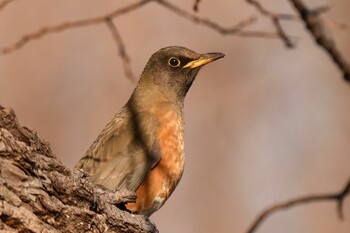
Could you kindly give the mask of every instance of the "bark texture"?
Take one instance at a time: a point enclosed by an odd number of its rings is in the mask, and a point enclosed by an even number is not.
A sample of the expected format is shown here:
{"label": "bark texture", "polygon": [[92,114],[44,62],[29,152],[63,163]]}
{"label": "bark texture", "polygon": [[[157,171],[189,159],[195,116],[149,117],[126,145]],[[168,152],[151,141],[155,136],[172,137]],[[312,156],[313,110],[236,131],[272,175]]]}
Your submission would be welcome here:
{"label": "bark texture", "polygon": [[134,194],[124,190],[113,192],[106,190],[91,183],[87,175],[81,171],[69,169],[62,164],[51,151],[49,143],[39,138],[36,132],[18,123],[14,112],[10,109],[0,106],[0,232],[158,232],[154,224],[148,219],[143,216],[131,214],[118,208],[118,204],[135,199]]}

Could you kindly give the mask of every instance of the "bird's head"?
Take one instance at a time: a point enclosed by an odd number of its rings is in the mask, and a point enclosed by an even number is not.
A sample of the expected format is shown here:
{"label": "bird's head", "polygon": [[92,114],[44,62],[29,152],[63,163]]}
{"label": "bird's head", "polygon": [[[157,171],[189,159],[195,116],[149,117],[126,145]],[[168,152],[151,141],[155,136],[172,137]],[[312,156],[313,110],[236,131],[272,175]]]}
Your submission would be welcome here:
{"label": "bird's head", "polygon": [[174,98],[177,100],[183,100],[187,92],[191,86],[200,68],[205,65],[220,58],[224,57],[224,54],[220,53],[215,53],[199,54],[191,50],[184,47],[172,46],[161,49],[152,55],[144,69],[139,82],[137,89],[141,87],[144,89],[149,88],[150,90],[157,89],[170,98]]}

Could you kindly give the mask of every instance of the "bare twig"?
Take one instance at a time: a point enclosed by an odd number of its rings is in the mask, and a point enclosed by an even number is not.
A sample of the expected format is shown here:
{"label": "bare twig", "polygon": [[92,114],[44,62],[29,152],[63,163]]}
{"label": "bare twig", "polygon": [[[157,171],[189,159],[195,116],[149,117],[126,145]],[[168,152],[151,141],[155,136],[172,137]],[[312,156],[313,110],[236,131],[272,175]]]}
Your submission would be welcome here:
{"label": "bare twig", "polygon": [[280,37],[284,43],[288,48],[293,48],[295,47],[294,43],[290,37],[286,34],[282,26],[279,18],[277,17],[272,17],[272,21],[275,26],[277,32]]}
{"label": "bare twig", "polygon": [[256,17],[250,17],[240,22],[236,25],[227,28],[220,25],[208,19],[199,17],[184,10],[174,5],[167,1],[161,0],[157,0],[158,3],[162,6],[163,6],[169,10],[195,23],[204,25],[222,34],[234,34],[238,32],[248,25],[250,25],[256,21]]}
{"label": "bare twig", "polygon": [[270,216],[274,213],[278,211],[283,210],[300,205],[308,203],[326,201],[335,201],[337,204],[337,209],[338,215],[340,219],[343,219],[343,213],[342,209],[344,200],[346,196],[350,194],[350,179],[349,179],[346,185],[341,191],[334,194],[314,195],[307,196],[290,200],[283,203],[278,204],[271,207],[262,212],[256,219],[248,230],[247,233],[251,233],[255,232],[260,225]]}
{"label": "bare twig", "polygon": [[[195,15],[183,10],[168,2],[164,0],[142,0],[135,3],[129,5],[123,8],[118,9],[111,12],[107,14],[91,18],[83,19],[75,21],[66,22],[61,24],[43,27],[37,31],[26,34],[17,41],[10,45],[0,48],[0,54],[7,54],[19,49],[25,45],[29,42],[33,40],[38,39],[48,34],[59,32],[69,29],[72,29],[77,27],[88,26],[105,22],[106,18],[113,19],[121,15],[128,13],[141,7],[147,3],[152,2],[156,2],[175,13],[187,19],[196,23],[201,24],[210,28],[224,35],[234,35],[244,37],[250,37],[273,38],[277,39],[281,38],[280,33],[273,32],[259,31],[253,31],[243,30],[248,26],[252,24],[256,21],[256,17],[250,17],[239,22],[235,25],[231,27],[224,27],[208,19],[199,17]],[[291,36],[284,34],[286,37],[290,38]]]}
{"label": "bare twig", "polygon": [[[243,30],[237,33],[240,37],[247,37],[251,38],[253,37],[258,38],[275,39],[280,39],[280,37],[277,33],[273,32],[259,31],[255,31]],[[288,37],[293,39],[295,40],[299,38],[295,36],[294,36],[288,35]]]}
{"label": "bare twig", "polygon": [[313,10],[308,9],[302,0],[289,0],[294,6],[299,13],[306,27],[313,37],[316,42],[320,46],[326,51],[336,64],[343,74],[344,79],[350,83],[350,67],[346,60],[337,48],[335,43],[332,37],[326,32],[326,28],[325,24],[321,18],[320,19],[320,14],[326,11],[329,8],[324,7]]}
{"label": "bare twig", "polygon": [[0,49],[0,54],[7,54],[19,49],[29,42],[33,40],[38,39],[48,34],[59,32],[69,29],[85,26],[97,24],[105,22],[106,18],[110,18],[112,19],[121,15],[125,14],[129,12],[137,9],[141,7],[152,0],[142,0],[135,3],[129,5],[123,8],[118,9],[111,12],[105,15],[99,16],[97,17],[84,19],[75,21],[67,22],[61,24],[50,26],[45,27],[35,32],[29,33],[24,35],[17,41],[11,45],[4,47]]}
{"label": "bare twig", "polygon": [[195,2],[193,6],[193,10],[196,12],[200,11],[199,10],[199,5],[201,0],[195,0]]}
{"label": "bare twig", "polygon": [[106,24],[110,30],[117,45],[119,51],[119,55],[121,58],[123,62],[123,66],[124,72],[127,78],[131,80],[134,84],[137,81],[135,76],[134,76],[131,68],[129,56],[127,54],[125,46],[121,37],[111,18],[106,18],[105,23],[106,21]]}
{"label": "bare twig", "polygon": [[239,22],[235,25],[231,27],[224,27],[208,19],[199,17],[184,10],[174,5],[167,1],[163,0],[156,0],[159,4],[163,6],[169,10],[195,23],[204,25],[215,31],[223,35],[232,35],[246,37],[252,37],[273,38],[278,39],[280,38],[278,34],[274,32],[258,31],[243,31],[246,27],[256,22],[256,17],[252,16]]}
{"label": "bare twig", "polygon": [[[61,24],[43,27],[37,31],[26,34],[17,41],[10,45],[2,48],[0,48],[0,54],[8,54],[21,48],[28,43],[49,34],[63,31],[69,29],[103,23],[106,23],[111,32],[119,50],[119,54],[123,62],[123,67],[126,77],[136,83],[136,79],[132,72],[129,58],[126,52],[125,46],[117,29],[113,23],[113,19],[121,15],[128,13],[141,7],[150,2],[154,1],[169,10],[193,22],[204,25],[224,35],[235,35],[243,37],[279,38],[290,38],[283,33],[279,33],[260,31],[244,31],[242,30],[256,21],[256,17],[250,17],[239,22],[232,27],[224,27],[216,23],[204,18],[201,18],[195,15],[185,11],[164,0],[142,0],[129,5],[123,8],[117,9],[109,13],[102,15],[96,17],[67,22]],[[15,0],[6,0],[1,3],[3,5]],[[197,7],[200,1],[196,1]]]}
{"label": "bare twig", "polygon": [[270,18],[275,28],[278,35],[284,43],[288,48],[292,48],[295,46],[293,41],[291,37],[287,35],[287,34],[284,30],[281,24],[281,20],[296,20],[297,18],[296,16],[289,14],[274,13],[269,11],[263,7],[263,5],[259,2],[255,0],[247,0],[247,4],[248,3],[254,6],[257,10],[259,12],[263,15]]}
{"label": "bare twig", "polygon": [[292,14],[278,13],[274,13],[268,10],[259,2],[255,0],[246,0],[249,4],[253,5],[257,10],[259,12],[263,15],[267,16],[271,16],[276,17],[282,20],[295,20],[299,19],[294,15]]}
{"label": "bare twig", "polygon": [[16,1],[14,0],[3,0],[0,4],[0,10],[2,10],[11,2]]}

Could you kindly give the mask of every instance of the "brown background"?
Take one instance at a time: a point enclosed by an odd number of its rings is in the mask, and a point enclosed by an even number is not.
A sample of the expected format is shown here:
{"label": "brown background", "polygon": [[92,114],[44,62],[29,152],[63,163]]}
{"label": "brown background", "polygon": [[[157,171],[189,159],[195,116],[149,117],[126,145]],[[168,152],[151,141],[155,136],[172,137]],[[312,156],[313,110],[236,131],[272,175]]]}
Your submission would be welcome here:
{"label": "brown background", "polygon": [[[185,110],[186,118],[186,167],[183,179],[173,195],[161,210],[152,216],[161,232],[244,232],[259,212],[272,204],[297,196],[314,193],[326,193],[340,190],[350,176],[350,87],[341,78],[341,74],[322,50],[316,46],[300,22],[285,22],[284,26],[288,33],[298,37],[297,49],[287,50],[280,40],[219,35],[206,27],[194,24],[154,3],[114,20],[128,49],[134,73],[139,76],[149,56],[160,48],[171,45],[182,45],[199,52],[221,51],[227,55],[224,59],[207,66],[199,74],[187,97]],[[0,58],[0,104],[14,108],[22,124],[37,130],[40,136],[50,142],[55,154],[71,168],[84,153],[105,125],[127,100],[135,85],[125,78],[115,44],[106,26],[101,24],[71,30],[51,35],[30,43],[18,51]],[[44,1],[13,1],[0,14],[0,46],[5,46],[18,39],[22,35],[44,26],[99,15],[130,3],[125,1]],[[350,229],[350,203],[348,198],[344,206],[346,221],[342,222],[337,219],[334,203],[319,203],[296,208],[272,216],[257,232],[274,232],[294,233],[309,232],[327,233],[331,232],[348,233]],[[199,14],[223,25],[229,26],[250,15],[260,15],[243,1],[202,1]],[[328,21],[335,20],[350,24],[350,2],[346,0],[331,1],[332,10],[323,17]],[[350,60],[350,32],[330,28],[343,54]],[[285,13],[295,12],[288,1],[260,0],[268,9]],[[269,20],[260,17],[259,21],[249,29],[273,30]],[[172,1],[182,8],[190,10],[194,1]],[[323,5],[326,1],[309,1],[310,6]]]}

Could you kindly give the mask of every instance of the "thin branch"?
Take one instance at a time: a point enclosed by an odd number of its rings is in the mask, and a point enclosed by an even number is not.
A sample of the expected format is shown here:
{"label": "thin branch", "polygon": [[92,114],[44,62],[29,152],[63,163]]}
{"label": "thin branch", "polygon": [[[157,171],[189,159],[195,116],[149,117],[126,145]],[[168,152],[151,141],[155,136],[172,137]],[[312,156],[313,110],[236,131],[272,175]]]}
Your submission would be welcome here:
{"label": "thin branch", "polygon": [[231,27],[224,27],[208,19],[199,17],[184,10],[174,5],[167,1],[163,0],[156,0],[159,4],[163,6],[169,10],[195,23],[203,25],[223,35],[232,35],[244,37],[252,37],[271,38],[278,39],[281,37],[277,33],[273,32],[259,31],[243,31],[243,29],[251,25],[256,22],[257,18],[252,16],[239,22],[235,25]]}
{"label": "thin branch", "polygon": [[350,82],[350,67],[346,60],[337,48],[335,43],[332,37],[327,32],[325,24],[320,17],[320,14],[326,11],[328,7],[324,7],[313,10],[308,9],[302,0],[290,0],[290,1],[299,13],[306,27],[313,37],[317,44],[323,48],[333,60],[338,67],[342,72],[345,81]]}
{"label": "thin branch", "polygon": [[275,205],[267,209],[260,214],[256,219],[248,230],[247,233],[251,233],[256,232],[257,228],[270,216],[274,213],[278,211],[283,210],[307,203],[326,201],[335,201],[337,204],[337,212],[340,219],[343,219],[343,210],[342,210],[345,197],[350,194],[350,178],[347,183],[343,189],[339,192],[334,194],[316,195],[312,195],[294,199],[285,202],[280,204]]}
{"label": "thin branch", "polygon": [[141,0],[141,1],[131,4],[123,8],[118,9],[111,12],[107,14],[101,16],[74,21],[64,23],[56,25],[44,27],[35,32],[29,33],[24,35],[17,41],[11,45],[4,47],[0,49],[0,54],[7,54],[19,49],[25,45],[29,42],[33,40],[38,39],[46,35],[63,31],[68,29],[72,29],[77,27],[88,26],[105,22],[106,18],[110,18],[112,19],[129,12],[137,9],[141,7],[152,0]]}
{"label": "thin branch", "polygon": [[14,1],[16,0],[3,0],[0,4],[0,11],[4,9],[9,3]]}
{"label": "thin branch", "polygon": [[273,17],[272,21],[275,27],[278,34],[282,40],[288,48],[293,48],[295,47],[294,43],[290,37],[286,34],[282,26],[279,18],[277,17]]}
{"label": "thin branch", "polygon": [[[280,37],[277,33],[273,32],[259,31],[255,31],[243,30],[237,33],[237,35],[241,37],[247,37],[251,38],[253,37],[258,38],[275,39],[280,39]],[[293,39],[294,40],[298,39],[298,37],[294,36],[288,35],[288,37]]]}
{"label": "thin branch", "polygon": [[160,5],[177,14],[195,23],[204,25],[222,34],[233,34],[238,32],[248,25],[250,25],[256,21],[256,17],[249,17],[249,18],[242,21],[232,27],[228,27],[228,28],[222,26],[208,19],[199,17],[184,10],[174,5],[167,1],[161,0],[157,0],[157,1]]}
{"label": "thin branch", "polygon": [[121,58],[123,62],[123,66],[124,72],[127,78],[131,80],[134,83],[136,83],[137,79],[136,78],[133,74],[130,63],[130,60],[128,55],[126,51],[126,48],[122,39],[116,27],[111,18],[106,18],[105,23],[106,21],[106,24],[110,30],[117,45],[119,51],[119,55]]}
{"label": "thin branch", "polygon": [[193,6],[193,10],[196,12],[200,11],[199,10],[199,5],[201,0],[195,0],[195,2]]}
{"label": "thin branch", "polygon": [[272,22],[275,28],[278,35],[284,43],[288,48],[292,48],[295,47],[294,43],[291,37],[287,35],[287,34],[284,30],[281,24],[281,20],[296,20],[297,18],[296,16],[289,14],[274,13],[265,9],[261,3],[255,0],[247,0],[247,4],[248,3],[254,6],[259,13],[269,18]]}
{"label": "thin branch", "polygon": [[268,10],[259,2],[255,0],[246,0],[247,2],[248,3],[254,6],[257,10],[259,12],[263,15],[265,16],[269,16],[276,17],[282,20],[296,20],[298,19],[297,16],[293,15],[294,14],[278,13],[274,13]]}
{"label": "thin branch", "polygon": [[[12,52],[21,48],[29,42],[42,37],[46,35],[63,31],[68,29],[72,29],[78,27],[88,26],[101,23],[105,23],[106,18],[113,19],[121,15],[128,13],[141,7],[150,2],[156,2],[175,13],[195,23],[201,24],[210,28],[224,35],[234,35],[244,37],[251,37],[272,38],[277,39],[281,38],[281,35],[275,32],[257,31],[243,31],[243,29],[252,24],[256,21],[256,17],[250,17],[241,21],[232,27],[224,27],[208,19],[199,17],[183,10],[168,2],[164,0],[142,0],[135,3],[129,5],[123,8],[118,9],[111,12],[107,14],[91,18],[83,19],[75,21],[66,22],[61,24],[43,27],[37,31],[26,34],[22,36],[19,40],[8,46],[0,48],[0,54],[7,54]],[[292,36],[284,35],[289,38]]]}
{"label": "thin branch", "polygon": [[334,198],[337,202],[337,207],[338,217],[342,220],[344,219],[343,206],[344,200],[346,196],[350,194],[350,179],[347,184],[343,190],[338,194],[335,195]]}

